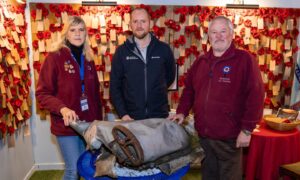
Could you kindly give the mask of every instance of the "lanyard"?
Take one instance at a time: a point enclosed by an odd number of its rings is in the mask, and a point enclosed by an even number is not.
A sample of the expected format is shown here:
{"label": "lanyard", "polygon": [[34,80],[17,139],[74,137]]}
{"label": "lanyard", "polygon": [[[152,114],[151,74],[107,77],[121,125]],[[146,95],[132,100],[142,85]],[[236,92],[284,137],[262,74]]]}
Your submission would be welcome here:
{"label": "lanyard", "polygon": [[[84,88],[85,90],[84,85],[84,57],[83,52],[80,57],[81,59],[80,64],[80,68],[79,66],[80,70],[80,78],[82,86],[81,85],[82,90],[82,94],[84,94]],[[71,54],[73,58],[76,62],[77,63],[76,59],[73,54]]]}

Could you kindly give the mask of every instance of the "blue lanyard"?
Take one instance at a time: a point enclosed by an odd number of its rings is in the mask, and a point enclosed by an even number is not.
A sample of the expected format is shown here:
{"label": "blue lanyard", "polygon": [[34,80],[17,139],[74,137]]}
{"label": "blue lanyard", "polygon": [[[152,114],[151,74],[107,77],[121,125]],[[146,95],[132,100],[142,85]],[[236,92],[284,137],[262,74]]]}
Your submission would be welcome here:
{"label": "blue lanyard", "polygon": [[[84,88],[85,90],[84,85],[84,57],[83,52],[80,57],[81,59],[80,64],[80,68],[79,66],[80,70],[80,78],[82,86],[81,85],[83,95],[84,93]],[[71,54],[75,61],[77,63],[76,59],[72,53]]]}
{"label": "blue lanyard", "polygon": [[82,85],[82,92],[84,95],[84,88],[85,90],[84,85],[84,57],[82,52],[81,56],[81,60],[80,73],[80,77]]}

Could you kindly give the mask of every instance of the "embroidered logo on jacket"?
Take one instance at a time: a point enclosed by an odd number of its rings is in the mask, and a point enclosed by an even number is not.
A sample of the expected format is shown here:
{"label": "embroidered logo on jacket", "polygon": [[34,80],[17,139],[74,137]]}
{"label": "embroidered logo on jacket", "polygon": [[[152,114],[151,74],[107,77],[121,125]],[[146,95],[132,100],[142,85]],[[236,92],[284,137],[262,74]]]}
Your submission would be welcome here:
{"label": "embroidered logo on jacket", "polygon": [[223,74],[229,74],[231,70],[231,67],[229,66],[224,66],[223,69]]}
{"label": "embroidered logo on jacket", "polygon": [[224,66],[222,70],[223,74],[223,75],[221,78],[220,76],[218,82],[223,83],[231,83],[231,81],[230,77],[226,77],[227,74],[230,74],[231,70],[231,66]]}
{"label": "embroidered logo on jacket", "polygon": [[126,56],[126,60],[134,60],[139,59],[137,57],[133,56]]}
{"label": "embroidered logo on jacket", "polygon": [[151,59],[160,59],[160,56],[151,56]]}

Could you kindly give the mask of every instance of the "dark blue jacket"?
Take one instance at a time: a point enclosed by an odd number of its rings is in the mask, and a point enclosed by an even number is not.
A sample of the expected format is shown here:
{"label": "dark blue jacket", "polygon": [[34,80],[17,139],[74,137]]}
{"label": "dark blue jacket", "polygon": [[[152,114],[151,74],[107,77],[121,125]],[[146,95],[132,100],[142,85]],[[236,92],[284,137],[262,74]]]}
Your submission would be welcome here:
{"label": "dark blue jacket", "polygon": [[120,118],[127,114],[135,119],[156,118],[164,118],[168,116],[168,111],[169,111],[167,94],[168,88],[174,80],[175,76],[175,62],[173,54],[169,46],[165,43],[160,41],[151,34],[151,41],[147,49],[147,55],[146,59],[143,58],[137,47],[133,37],[129,37],[124,44],[118,47],[114,55],[112,62],[110,89],[111,100]]}

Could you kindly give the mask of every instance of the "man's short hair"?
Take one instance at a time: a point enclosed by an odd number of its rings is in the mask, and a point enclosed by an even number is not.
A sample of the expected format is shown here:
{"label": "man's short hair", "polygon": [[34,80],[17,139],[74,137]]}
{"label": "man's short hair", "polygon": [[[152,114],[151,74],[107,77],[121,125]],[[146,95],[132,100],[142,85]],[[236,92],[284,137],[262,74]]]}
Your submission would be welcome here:
{"label": "man's short hair", "polygon": [[212,24],[217,20],[225,20],[227,24],[227,25],[233,34],[234,30],[234,27],[230,19],[224,16],[219,16],[215,17],[211,22],[210,20],[208,27],[208,31],[209,31]]}
{"label": "man's short hair", "polygon": [[140,7],[138,7],[134,9],[130,12],[130,17],[132,20],[132,15],[134,11],[141,10],[145,11],[147,13],[149,20],[151,20],[151,16],[148,11],[144,8]]}

